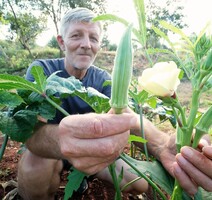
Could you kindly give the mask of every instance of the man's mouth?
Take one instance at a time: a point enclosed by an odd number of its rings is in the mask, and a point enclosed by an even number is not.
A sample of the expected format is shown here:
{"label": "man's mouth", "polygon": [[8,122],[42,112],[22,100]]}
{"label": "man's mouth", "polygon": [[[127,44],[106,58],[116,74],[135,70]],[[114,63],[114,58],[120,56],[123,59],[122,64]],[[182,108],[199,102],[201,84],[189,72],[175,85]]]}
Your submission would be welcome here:
{"label": "man's mouth", "polygon": [[87,56],[91,57],[91,53],[87,52],[78,52],[77,54],[80,56]]}

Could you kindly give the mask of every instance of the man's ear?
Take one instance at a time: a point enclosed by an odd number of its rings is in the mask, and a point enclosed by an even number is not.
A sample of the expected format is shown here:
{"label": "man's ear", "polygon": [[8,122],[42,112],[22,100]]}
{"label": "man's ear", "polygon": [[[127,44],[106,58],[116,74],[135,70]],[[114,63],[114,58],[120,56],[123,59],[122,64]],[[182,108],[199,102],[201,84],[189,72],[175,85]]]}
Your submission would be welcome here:
{"label": "man's ear", "polygon": [[57,41],[59,46],[62,51],[65,51],[65,48],[64,41],[61,35],[58,35],[57,37]]}

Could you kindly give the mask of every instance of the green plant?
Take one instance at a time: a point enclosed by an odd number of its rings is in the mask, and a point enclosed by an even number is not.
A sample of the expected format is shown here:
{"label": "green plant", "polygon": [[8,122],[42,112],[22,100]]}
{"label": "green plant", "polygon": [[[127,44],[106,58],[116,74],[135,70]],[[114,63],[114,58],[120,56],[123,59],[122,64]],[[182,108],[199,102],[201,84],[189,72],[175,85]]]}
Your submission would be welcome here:
{"label": "green plant", "polygon": [[[143,1],[134,0],[134,4],[138,19],[139,25],[138,29],[134,28],[132,30],[137,40],[142,45],[142,51],[145,53],[151,67],[154,63],[151,59],[150,54],[165,54],[169,56],[168,61],[173,60],[181,70],[180,75],[178,69],[170,82],[165,82],[170,75],[169,70],[171,66],[167,63],[165,64],[167,68],[164,72],[165,76],[151,76],[151,74],[143,75],[141,82],[142,87],[151,95],[160,96],[158,100],[156,97],[156,102],[162,102],[164,106],[172,110],[172,114],[175,118],[177,123],[177,136],[176,140],[179,153],[181,147],[187,145],[196,148],[199,141],[203,134],[210,132],[210,128],[212,124],[211,117],[211,104],[205,113],[198,117],[199,113],[198,111],[201,94],[207,91],[211,91],[212,83],[211,85],[212,75],[212,40],[211,36],[206,34],[207,26],[203,29],[197,37],[191,39],[180,29],[161,20],[158,24],[164,29],[179,35],[181,37],[182,43],[173,43],[167,35],[157,27],[153,26],[152,27],[156,34],[165,40],[169,46],[169,48],[163,49],[146,48],[147,37],[146,30],[145,6]],[[176,81],[179,75],[180,80],[185,74],[192,84],[192,91],[191,106],[188,108],[183,108],[178,100],[175,92],[177,85],[174,86],[175,79]],[[144,91],[140,92],[136,89],[130,91],[130,95],[134,100],[137,105],[142,105],[148,97]],[[99,15],[95,20],[110,20],[119,22],[125,25],[130,24],[126,20],[117,16],[111,14]],[[182,190],[177,181],[175,179],[175,186],[172,195],[172,199],[190,199]],[[196,129],[196,135],[192,146],[192,134]],[[191,111],[187,117],[187,110]],[[195,197],[201,198],[198,193]],[[173,87],[171,92],[169,86]]]}
{"label": "green plant", "polygon": [[[79,80],[75,79],[74,77],[64,78],[59,77],[54,73],[50,77],[46,78],[41,67],[37,66],[32,68],[31,72],[36,82],[30,82],[19,76],[12,75],[0,74],[0,86],[1,92],[0,99],[2,110],[0,117],[0,129],[5,135],[5,142],[1,149],[0,154],[2,156],[9,136],[13,140],[25,143],[24,142],[33,134],[33,130],[38,121],[37,116],[39,115],[46,119],[52,119],[55,114],[55,109],[60,110],[65,116],[70,115],[59,106],[61,100],[54,97],[55,92],[59,94],[61,98],[64,98],[68,95],[77,95],[91,106],[95,112],[99,113],[108,111],[110,107],[109,98],[101,94],[92,88],[84,88]],[[68,177],[69,180],[76,180],[76,182],[70,181],[67,183],[65,191],[65,199],[68,199],[72,194],[80,185],[86,174],[82,173],[75,169]],[[129,164],[143,177],[146,179],[163,195],[157,187],[152,181],[133,166],[131,161]],[[124,95],[125,100],[123,104],[122,103],[123,108],[127,106],[127,93],[128,87],[126,83]],[[130,39],[131,41],[130,35],[131,27],[126,31],[127,45],[131,44]],[[128,75],[128,85],[130,81],[131,75],[126,71],[123,75],[125,78],[119,79],[121,84]],[[125,38],[120,46],[118,54],[123,54],[125,46]],[[124,61],[126,67],[130,67],[131,59]],[[120,60],[118,56],[116,66],[121,70]],[[128,158],[123,154],[120,157],[127,162]],[[144,140],[136,138],[131,140],[144,142]],[[115,93],[120,87],[115,83]],[[111,105],[115,107],[114,101],[118,99],[112,99]],[[118,103],[118,110],[120,113],[119,101]],[[118,191],[118,185],[116,181],[116,188]],[[121,199],[120,196],[117,195],[117,199]],[[112,173],[115,178],[117,176]],[[113,172],[113,167],[110,168]],[[118,95],[116,98],[120,98]],[[114,81],[116,81],[115,77]]]}
{"label": "green plant", "polygon": [[[61,78],[54,74],[48,78],[45,77],[40,67],[34,67],[31,72],[35,79],[34,83],[29,82],[18,76],[6,75],[4,74],[0,75],[0,87],[1,91],[0,100],[2,111],[0,117],[0,129],[5,135],[5,142],[9,136],[13,140],[24,142],[33,133],[33,129],[37,122],[37,114],[47,119],[51,119],[55,113],[55,108],[60,110],[66,116],[70,114],[60,108],[58,100],[53,97],[54,93],[59,93],[61,98],[63,98],[68,95],[77,95],[90,105],[96,113],[107,112],[110,107],[110,103],[112,107],[118,105],[120,100],[122,105],[118,107],[118,114],[122,108],[127,106],[128,99],[126,91],[128,90],[128,80],[125,89],[123,100],[119,99],[120,95],[116,96],[117,92],[121,84],[125,83],[125,77],[130,78],[131,74],[124,71],[120,72],[123,76],[114,75],[113,82],[122,81],[114,86],[114,94],[110,102],[108,98],[91,88],[86,89],[82,87],[81,82],[71,77],[67,79]],[[212,49],[211,51],[212,39],[205,34],[206,28],[201,32],[198,37],[191,41],[181,30],[164,22],[159,22],[163,27],[181,36],[183,40],[183,49],[177,49],[174,43],[161,31],[157,27],[153,27],[155,32],[167,41],[171,49],[146,49],[145,45],[147,40],[145,27],[144,2],[135,0],[135,6],[139,19],[139,30],[131,27],[133,32],[142,46],[144,51],[152,67],[153,63],[149,55],[151,53],[164,53],[169,55],[184,72],[191,81],[193,86],[193,94],[191,102],[190,112],[188,116],[178,100],[175,91],[176,87],[173,87],[171,92],[166,95],[155,94],[164,105],[172,109],[172,113],[178,121],[177,132],[177,142],[178,150],[185,145],[191,145],[191,134],[195,128],[197,135],[193,147],[195,148],[201,135],[209,131],[211,124],[211,105],[207,112],[197,117],[200,96],[204,92],[211,91],[212,83],[211,75],[212,71]],[[172,199],[188,199],[191,198],[182,193],[182,189],[176,180],[174,187],[173,178],[168,175],[159,162],[155,161],[151,162],[138,161],[129,157],[125,153],[119,156],[132,167],[132,173],[135,173],[147,180],[152,187],[159,193],[162,199],[167,199],[157,185],[170,195],[172,195]],[[138,107],[138,111],[142,114],[139,108],[151,96],[145,91],[140,92],[135,84],[134,91],[130,87],[129,95]],[[71,196],[74,190],[78,188],[85,175],[76,170],[69,177],[73,176],[78,177],[77,182],[67,183],[65,199]],[[111,15],[107,15],[102,17],[101,16],[96,19],[111,19],[116,20],[128,25],[130,24],[122,19]],[[117,54],[117,65],[119,69],[121,58],[129,49],[126,51],[122,48]],[[123,175],[124,171],[118,177],[112,172],[116,189],[118,190],[117,184]],[[144,85],[142,80],[141,86],[148,91],[154,94],[154,90],[150,90]],[[129,68],[131,64],[130,59],[124,61],[123,65],[127,64]],[[159,91],[161,84],[155,84],[156,91]],[[195,198],[202,198],[199,192]],[[154,102],[157,102],[158,98],[154,97]],[[128,38],[122,44],[128,43]],[[179,78],[179,71],[175,73]],[[140,141],[137,137],[133,140]],[[16,89],[18,92],[10,91]],[[2,153],[6,144],[1,150]],[[120,193],[116,199],[120,198]],[[182,77],[182,73],[180,73],[180,78]],[[153,83],[154,79],[150,81]]]}

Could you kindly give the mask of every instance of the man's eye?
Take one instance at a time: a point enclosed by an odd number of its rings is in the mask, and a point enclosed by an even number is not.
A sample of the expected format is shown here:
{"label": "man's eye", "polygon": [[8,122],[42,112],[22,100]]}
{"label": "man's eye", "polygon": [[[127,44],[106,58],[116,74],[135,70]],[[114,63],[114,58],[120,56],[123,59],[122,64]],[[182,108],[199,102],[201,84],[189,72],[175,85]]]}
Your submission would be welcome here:
{"label": "man's eye", "polygon": [[80,37],[79,34],[75,34],[70,37],[72,38],[79,38]]}
{"label": "man's eye", "polygon": [[95,37],[91,37],[91,40],[94,42],[99,42],[99,40]]}

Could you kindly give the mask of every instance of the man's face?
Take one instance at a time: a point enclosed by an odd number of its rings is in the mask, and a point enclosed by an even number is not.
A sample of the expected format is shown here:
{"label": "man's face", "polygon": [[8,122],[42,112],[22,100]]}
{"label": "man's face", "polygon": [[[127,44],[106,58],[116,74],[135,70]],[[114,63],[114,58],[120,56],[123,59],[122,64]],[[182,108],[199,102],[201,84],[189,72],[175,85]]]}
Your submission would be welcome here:
{"label": "man's face", "polygon": [[65,57],[66,67],[68,71],[77,69],[80,70],[86,70],[93,62],[100,47],[100,41],[101,31],[99,26],[95,23],[90,23],[80,22],[78,23],[71,23],[65,34],[64,38],[63,39],[64,43]]}

